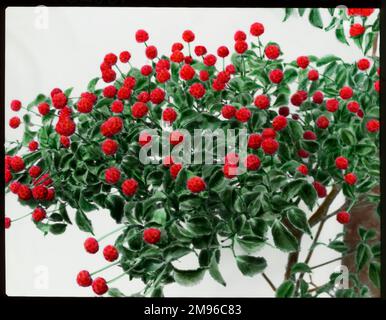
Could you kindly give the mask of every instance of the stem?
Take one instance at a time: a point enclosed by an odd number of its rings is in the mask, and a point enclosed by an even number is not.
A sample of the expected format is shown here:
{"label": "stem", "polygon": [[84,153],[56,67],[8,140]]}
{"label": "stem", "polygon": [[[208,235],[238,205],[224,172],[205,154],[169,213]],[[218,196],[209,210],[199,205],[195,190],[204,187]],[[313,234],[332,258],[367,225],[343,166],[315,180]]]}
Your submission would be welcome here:
{"label": "stem", "polygon": [[110,268],[111,267],[116,265],[119,264],[120,261],[117,261],[117,262],[110,264],[98,270],[93,272],[90,274],[91,276],[95,275],[95,274],[103,271]]}
{"label": "stem", "polygon": [[121,230],[126,228],[126,225],[122,226],[106,234],[98,239],[97,240],[98,242],[117,232]]}
{"label": "stem", "polygon": [[342,260],[342,259],[351,255],[356,251],[353,251],[345,255],[342,255],[342,256],[328,261],[314,266],[309,268],[312,269],[312,270],[317,268],[322,267],[326,265],[330,264],[334,262]]}
{"label": "stem", "polygon": [[23,219],[27,217],[33,213],[31,212],[18,218],[14,219],[11,220],[12,223]]}
{"label": "stem", "polygon": [[262,273],[262,275],[263,277],[275,293],[276,290],[276,287],[275,286],[269,278],[265,273]]}

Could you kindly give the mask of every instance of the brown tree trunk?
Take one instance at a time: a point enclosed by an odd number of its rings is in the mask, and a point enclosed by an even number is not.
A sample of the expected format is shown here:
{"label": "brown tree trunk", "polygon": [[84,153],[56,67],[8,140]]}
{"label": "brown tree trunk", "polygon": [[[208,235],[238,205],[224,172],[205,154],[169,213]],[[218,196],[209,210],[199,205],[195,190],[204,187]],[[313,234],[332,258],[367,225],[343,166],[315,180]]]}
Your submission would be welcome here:
{"label": "brown tree trunk", "polygon": [[[376,239],[369,243],[374,243],[380,241],[380,220],[376,213],[377,205],[368,201],[366,195],[357,202],[357,204],[350,210],[351,216],[351,222],[345,226],[346,231],[344,241],[348,247],[349,250],[355,249],[360,240],[358,233],[358,228],[361,226],[367,229],[374,229],[377,233]],[[361,282],[369,287],[373,297],[380,297],[380,290],[372,284],[368,277],[368,267],[365,267],[358,275]],[[342,265],[348,266],[349,272],[356,272],[355,259],[355,255],[350,255],[342,259]],[[379,186],[372,190],[373,193],[379,194],[380,190]]]}

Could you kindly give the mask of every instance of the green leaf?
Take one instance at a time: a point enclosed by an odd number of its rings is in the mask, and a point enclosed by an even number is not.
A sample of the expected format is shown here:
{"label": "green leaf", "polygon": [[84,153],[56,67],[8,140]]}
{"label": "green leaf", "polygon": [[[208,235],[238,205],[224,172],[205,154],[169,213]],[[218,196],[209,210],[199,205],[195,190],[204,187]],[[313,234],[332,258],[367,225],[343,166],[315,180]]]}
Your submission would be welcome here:
{"label": "green leaf", "polygon": [[317,201],[318,198],[317,193],[314,187],[309,183],[305,183],[302,188],[300,192],[300,196],[301,198],[308,207],[311,211],[312,210]]}
{"label": "green leaf", "polygon": [[310,267],[305,263],[299,262],[294,264],[291,269],[291,274],[300,273],[311,273],[312,271]]}
{"label": "green leaf", "polygon": [[95,87],[97,83],[100,78],[101,77],[97,77],[93,79],[88,83],[87,89],[89,92],[93,92],[95,91]]}
{"label": "green leaf", "polygon": [[200,282],[203,278],[205,273],[205,269],[204,268],[200,268],[193,270],[181,270],[174,268],[173,276],[176,282],[181,285],[188,286],[192,286]]}
{"label": "green leaf", "polygon": [[244,255],[240,256],[237,256],[236,259],[237,265],[239,269],[242,273],[243,275],[252,277],[256,274],[263,272],[264,270],[267,266],[266,260],[262,257],[256,257]]}
{"label": "green leaf", "polygon": [[64,233],[66,229],[67,225],[67,224],[60,223],[57,223],[50,225],[49,228],[50,233],[57,235]]}
{"label": "green leaf", "polygon": [[355,256],[356,262],[356,266],[357,272],[361,271],[367,263],[368,263],[372,256],[372,254],[370,246],[366,244],[361,242],[362,243],[359,243],[356,249],[356,258]]}
{"label": "green leaf", "polygon": [[292,208],[288,210],[287,211],[287,215],[288,219],[295,228],[312,236],[312,235],[308,221],[306,215],[301,209],[297,208]]}
{"label": "green leaf", "polygon": [[108,293],[109,296],[114,297],[125,297],[125,296],[119,289],[115,288],[109,288]]}
{"label": "green leaf", "polygon": [[167,216],[165,209],[166,208],[161,208],[156,210],[152,213],[152,217],[151,222],[154,222],[160,225],[165,225]]}
{"label": "green leaf", "polygon": [[192,252],[192,250],[188,247],[177,244],[175,245],[170,246],[166,248],[165,247],[164,254],[163,252],[166,261],[168,262],[176,260]]}
{"label": "green leaf", "polygon": [[284,23],[292,14],[294,9],[292,8],[285,8],[285,15],[283,21]]}
{"label": "green leaf", "polygon": [[276,297],[279,298],[288,298],[293,296],[295,292],[295,285],[293,281],[291,280],[286,280],[277,288],[276,293]]}
{"label": "green leaf", "polygon": [[289,200],[292,199],[299,194],[300,191],[306,182],[305,180],[301,179],[297,179],[290,182],[283,188],[282,193],[284,197]]}
{"label": "green leaf", "polygon": [[349,45],[349,44],[346,38],[344,31],[343,24],[343,20],[342,20],[339,25],[337,29],[336,27],[335,34],[337,39],[342,43]]}
{"label": "green leaf", "polygon": [[301,139],[303,135],[303,129],[301,125],[300,125],[298,121],[290,120],[289,119],[288,125],[290,132],[291,135],[294,141],[297,141]]}
{"label": "green leaf", "polygon": [[356,137],[354,131],[350,128],[342,128],[340,132],[342,142],[347,145],[355,145],[356,143]]}
{"label": "green leaf", "polygon": [[216,255],[214,253],[211,258],[210,264],[209,267],[209,272],[213,279],[219,283],[224,286],[226,286],[226,283],[222,275],[219,270],[218,265],[218,263],[216,259]]}
{"label": "green leaf", "polygon": [[106,200],[105,204],[107,209],[109,209],[111,217],[118,223],[120,223],[124,214],[124,212],[125,200],[121,197],[117,195],[109,195]]}
{"label": "green leaf", "polygon": [[310,23],[314,26],[318,28],[323,28],[323,22],[320,14],[319,9],[313,8],[310,10],[309,19]]}
{"label": "green leaf", "polygon": [[371,281],[374,285],[375,287],[380,288],[381,276],[381,267],[380,263],[376,262],[377,261],[372,261],[369,266],[369,277]]}
{"label": "green leaf", "polygon": [[272,226],[271,230],[275,245],[281,250],[287,252],[293,252],[298,250],[299,249],[299,245],[298,241],[293,235],[284,225],[281,221],[277,220],[275,220]]}
{"label": "green leaf", "polygon": [[212,233],[212,230],[210,222],[206,217],[194,217],[190,219],[189,219],[187,223],[187,227],[189,231],[190,231],[194,234],[199,236],[203,235],[207,235]]}
{"label": "green leaf", "polygon": [[94,234],[93,233],[93,229],[91,221],[88,218],[81,210],[77,210],[76,213],[75,217],[75,221],[80,230]]}

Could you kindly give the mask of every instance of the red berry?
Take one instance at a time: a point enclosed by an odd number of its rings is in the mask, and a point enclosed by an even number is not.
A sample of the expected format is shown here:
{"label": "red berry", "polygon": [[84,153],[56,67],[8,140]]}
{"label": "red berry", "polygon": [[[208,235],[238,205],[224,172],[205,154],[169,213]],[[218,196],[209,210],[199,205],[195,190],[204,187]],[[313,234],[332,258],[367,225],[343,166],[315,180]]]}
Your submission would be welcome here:
{"label": "red berry", "polygon": [[106,155],[114,155],[117,151],[118,147],[118,143],[114,140],[110,139],[106,139],[102,144],[101,146],[102,152]]}
{"label": "red berry", "polygon": [[131,56],[130,52],[126,51],[124,51],[120,53],[119,58],[122,63],[126,63],[130,60]]}
{"label": "red berry", "polygon": [[234,36],[234,40],[237,41],[242,41],[246,40],[247,36],[246,36],[245,32],[244,32],[240,30],[239,30],[235,32]]}
{"label": "red berry", "polygon": [[143,132],[139,135],[138,142],[141,146],[145,146],[146,145],[152,141],[152,135],[150,135],[150,134],[146,132]]}
{"label": "red berry", "polygon": [[195,75],[195,71],[190,65],[186,64],[184,64],[181,68],[179,74],[181,78],[182,79],[186,81],[191,80]]}
{"label": "red berry", "polygon": [[105,172],[105,179],[108,184],[115,184],[120,180],[121,174],[120,170],[114,167],[109,167]]}
{"label": "red berry", "polygon": [[207,52],[207,50],[205,46],[203,46],[199,45],[195,47],[194,50],[195,54],[198,56],[202,56],[206,54]]}
{"label": "red berry", "polygon": [[298,165],[297,171],[304,175],[307,175],[308,173],[308,167],[306,165],[302,164],[299,167]]}
{"label": "red berry", "polygon": [[228,56],[229,54],[229,49],[225,46],[220,46],[217,50],[217,54],[219,57],[224,58]]}
{"label": "red berry", "polygon": [[121,100],[126,100],[130,98],[131,96],[132,90],[126,86],[122,86],[117,92],[117,98]]}
{"label": "red berry", "polygon": [[316,191],[319,198],[323,198],[326,197],[327,193],[326,187],[324,185],[317,181],[314,181],[313,184],[313,186]]}
{"label": "red berry", "polygon": [[260,158],[257,156],[253,154],[249,154],[246,158],[244,163],[245,167],[249,170],[258,170],[261,164]]}
{"label": "red berry", "polygon": [[59,118],[55,128],[56,132],[60,135],[66,136],[70,136],[75,133],[76,127],[75,123],[70,117],[66,117],[64,118]]}
{"label": "red berry", "polygon": [[31,168],[29,170],[29,174],[32,178],[36,178],[40,175],[42,171],[41,167],[34,165],[35,166],[31,166]]}
{"label": "red berry", "polygon": [[176,111],[171,107],[169,107],[165,109],[162,114],[162,117],[164,121],[172,123],[176,120],[177,116],[177,115]]}
{"label": "red berry", "polygon": [[365,32],[365,27],[362,25],[358,23],[354,23],[356,24],[351,25],[349,32],[351,37],[357,37],[361,35]]}
{"label": "red berry", "polygon": [[169,140],[170,144],[174,146],[180,143],[184,140],[184,135],[178,131],[173,131],[170,133]]}
{"label": "red berry", "polygon": [[131,108],[131,111],[134,118],[141,118],[145,116],[148,112],[149,110],[148,106],[144,103],[140,102],[136,102]]}
{"label": "red berry", "polygon": [[20,200],[22,200],[27,201],[31,199],[32,195],[31,189],[27,186],[25,185],[20,185],[19,189],[18,190],[18,196]]}
{"label": "red berry", "polygon": [[44,102],[38,105],[38,109],[39,113],[43,116],[48,114],[50,110],[50,107],[48,103]]}
{"label": "red berry", "polygon": [[251,35],[258,37],[264,33],[264,25],[258,22],[254,22],[250,27],[250,31]]}
{"label": "red berry", "polygon": [[166,167],[170,167],[173,163],[174,165],[174,160],[172,156],[166,156],[163,160],[163,165]]}
{"label": "red berry", "polygon": [[135,179],[131,178],[124,181],[121,186],[123,194],[124,194],[131,197],[132,196],[137,192],[138,187],[138,183]]}
{"label": "red berry", "polygon": [[370,61],[368,59],[362,58],[364,59],[360,59],[357,63],[358,69],[363,71],[368,69],[370,66]]}
{"label": "red berry", "polygon": [[347,104],[347,108],[350,112],[355,113],[357,113],[359,111],[360,107],[359,103],[356,101],[352,101]]}
{"label": "red berry", "polygon": [[142,66],[141,70],[141,74],[145,76],[147,76],[151,74],[153,70],[153,68],[149,65],[146,65]]}
{"label": "red berry", "polygon": [[32,195],[35,200],[45,200],[48,192],[47,187],[43,185],[38,185],[32,188]]}
{"label": "red berry", "polygon": [[265,55],[266,55],[268,59],[274,60],[278,58],[280,54],[280,48],[276,45],[268,45],[265,49]]}
{"label": "red berry", "polygon": [[184,47],[182,43],[177,42],[173,44],[171,50],[173,52],[178,51],[182,51]]}
{"label": "red berry", "polygon": [[176,179],[178,175],[178,174],[182,168],[182,165],[178,163],[174,164],[172,164],[169,169],[170,174],[173,179]]}
{"label": "red berry", "polygon": [[173,51],[170,57],[170,60],[173,62],[178,63],[182,63],[180,62],[184,61],[184,55],[181,51],[177,50]]}
{"label": "red berry", "polygon": [[306,56],[299,56],[296,61],[298,66],[299,67],[303,69],[306,69],[308,67],[309,63],[310,62],[308,57]]}
{"label": "red berry", "polygon": [[90,113],[93,109],[93,104],[91,100],[82,98],[77,102],[77,106],[78,112],[83,113]]}
{"label": "red berry", "polygon": [[325,129],[329,126],[329,119],[327,117],[323,116],[319,116],[316,121],[316,124],[318,128]]}
{"label": "red berry", "polygon": [[340,156],[335,159],[335,164],[338,169],[344,170],[348,168],[349,163],[348,159],[342,156]]}
{"label": "red berry", "polygon": [[231,65],[227,65],[225,69],[225,71],[229,73],[230,74],[234,74],[236,73],[236,69],[234,65],[230,64]]}
{"label": "red berry", "polygon": [[252,114],[250,110],[248,108],[244,107],[243,107],[238,110],[237,110],[235,114],[235,118],[239,121],[243,123],[248,121],[250,118]]}
{"label": "red berry", "polygon": [[309,131],[305,131],[303,134],[303,138],[306,140],[317,140],[317,137],[315,133],[311,131],[307,130]]}
{"label": "red berry", "polygon": [[308,158],[309,156],[309,152],[303,149],[299,149],[297,153],[299,157],[304,158]]}
{"label": "red berry", "polygon": [[11,171],[8,169],[5,170],[5,176],[4,174],[5,179],[5,183],[9,183],[13,178]]}
{"label": "red berry", "polygon": [[60,136],[60,141],[61,145],[65,148],[69,148],[70,146],[70,139],[68,137],[64,136]]}
{"label": "red berry", "polygon": [[310,70],[308,73],[308,79],[311,81],[315,81],[319,79],[319,72],[316,70]]}
{"label": "red berry", "polygon": [[373,133],[378,132],[380,127],[379,121],[374,119],[371,119],[373,120],[369,120],[366,124],[366,127],[368,131],[368,132]]}
{"label": "red berry", "polygon": [[61,92],[57,93],[52,97],[52,102],[53,106],[57,109],[62,109],[67,103],[67,98],[65,94]]}
{"label": "red berry", "polygon": [[235,165],[239,163],[239,155],[236,153],[233,152],[229,153],[225,156],[224,161],[225,164],[230,164]]}
{"label": "red berry", "polygon": [[79,272],[76,279],[78,285],[83,287],[87,287],[91,285],[92,283],[92,279],[89,272],[85,270],[83,270]]}
{"label": "red berry", "polygon": [[214,54],[209,54],[204,57],[204,61],[203,61],[206,66],[214,66],[217,60],[216,56],[212,55]]}
{"label": "red berry", "polygon": [[240,40],[235,42],[234,47],[235,51],[239,54],[243,54],[248,48],[248,45],[246,41]]}
{"label": "red berry", "polygon": [[51,188],[47,190],[47,195],[45,200],[48,201],[52,201],[55,197],[55,189]]}
{"label": "red berry", "polygon": [[30,141],[28,147],[31,152],[32,152],[37,150],[39,146],[39,143],[36,141]]}
{"label": "red berry", "polygon": [[118,259],[119,253],[115,246],[109,245],[107,245],[103,250],[103,255],[106,260],[110,262],[112,262]]}
{"label": "red berry", "polygon": [[273,120],[272,125],[274,129],[274,130],[279,131],[284,129],[287,125],[287,121],[286,117],[282,116],[278,115],[280,116],[276,116]]}
{"label": "red berry", "polygon": [[11,109],[12,110],[16,112],[20,110],[22,106],[22,103],[18,100],[12,100],[10,105]]}
{"label": "red berry", "polygon": [[223,172],[225,177],[229,179],[230,179],[234,178],[237,174],[238,173],[238,169],[236,165],[229,163],[225,163],[222,169]]}
{"label": "red berry", "polygon": [[11,128],[15,129],[18,128],[21,122],[20,118],[16,116],[14,117],[13,117],[9,120],[9,124]]}
{"label": "red berry", "polygon": [[110,109],[113,113],[122,113],[124,109],[124,105],[122,101],[120,100],[116,100],[111,104]]}
{"label": "red berry", "polygon": [[155,89],[151,91],[150,95],[150,99],[153,104],[159,104],[164,101],[165,96],[165,92],[161,89],[159,88],[155,88]]}
{"label": "red berry", "polygon": [[294,93],[291,97],[290,100],[293,105],[298,107],[301,106],[301,105],[304,101],[302,94],[298,92]]}
{"label": "red berry", "polygon": [[99,246],[98,241],[94,238],[90,237],[86,239],[84,243],[84,247],[87,253],[95,254],[99,250]]}
{"label": "red berry", "polygon": [[353,91],[351,87],[347,86],[346,86],[342,88],[339,93],[341,98],[345,100],[350,99],[353,95]]}
{"label": "red berry", "polygon": [[17,181],[13,181],[15,182],[12,182],[9,186],[11,192],[15,194],[17,194],[20,186],[21,186],[21,183]]}
{"label": "red berry", "polygon": [[111,137],[120,132],[122,132],[121,131],[123,127],[123,121],[121,118],[117,117],[111,117],[108,119],[101,125],[100,130],[103,136],[107,137]]}
{"label": "red berry", "polygon": [[313,97],[312,98],[314,103],[319,104],[323,103],[324,97],[323,93],[320,91],[316,91],[313,95]]}
{"label": "red berry", "polygon": [[290,111],[288,107],[286,106],[282,106],[281,108],[280,106],[278,113],[279,111],[279,115],[286,117],[288,116]]}
{"label": "red berry", "polygon": [[13,156],[10,161],[10,165],[11,169],[15,172],[20,172],[20,171],[24,170],[25,166],[24,161],[21,157],[17,156]]}
{"label": "red berry", "polygon": [[146,47],[145,52],[145,54],[147,58],[152,60],[156,58],[158,54],[157,48],[155,46],[151,45],[151,46]]}
{"label": "red berry", "polygon": [[279,147],[279,143],[275,140],[271,138],[264,139],[261,145],[262,149],[263,149],[264,153],[271,155],[273,155],[277,151]]}
{"label": "red berry", "polygon": [[150,94],[148,92],[144,91],[142,92],[140,92],[137,97],[137,101],[141,102],[146,103],[150,101]]}
{"label": "red berry", "polygon": [[257,97],[256,95],[254,102],[255,106],[262,110],[265,109],[267,109],[269,107],[270,103],[269,97],[265,95],[258,95]]}
{"label": "red berry", "polygon": [[340,212],[338,212],[336,218],[338,222],[342,224],[346,224],[350,222],[350,214],[348,212],[342,211]]}
{"label": "red berry", "polygon": [[144,230],[143,234],[143,238],[145,242],[151,244],[155,244],[159,242],[161,237],[161,232],[159,229],[153,228],[148,228]]}
{"label": "red berry", "polygon": [[109,53],[105,55],[104,59],[104,63],[105,63],[111,66],[116,64],[118,59],[116,55],[113,53]]}
{"label": "red berry", "polygon": [[5,229],[9,229],[11,225],[11,219],[8,217],[3,218],[6,220],[4,220],[5,228]]}
{"label": "red berry", "polygon": [[206,185],[204,181],[201,177],[195,176],[190,178],[189,178],[187,182],[187,187],[190,191],[194,193],[198,193],[204,191],[206,187]]}
{"label": "red berry", "polygon": [[194,33],[190,30],[185,30],[182,35],[182,38],[184,41],[189,43],[194,41],[195,37]]}
{"label": "red berry", "polygon": [[191,85],[189,89],[189,93],[196,99],[198,99],[202,98],[205,94],[206,91],[204,86],[200,83],[195,83]]}
{"label": "red berry", "polygon": [[54,95],[58,93],[60,93],[63,91],[59,88],[54,88],[50,93],[51,98],[53,98]]}
{"label": "red berry", "polygon": [[375,91],[380,92],[380,83],[378,79],[374,84],[374,87]]}
{"label": "red berry", "polygon": [[357,176],[353,173],[347,173],[344,177],[345,182],[350,185],[355,185],[357,181]]}
{"label": "red berry", "polygon": [[109,289],[105,279],[101,277],[97,277],[92,283],[92,288],[94,292],[98,295],[102,295],[108,291],[108,289]]}
{"label": "red berry", "polygon": [[336,99],[330,99],[326,101],[326,107],[327,111],[332,112],[336,112],[339,108],[339,101]]}
{"label": "red berry", "polygon": [[200,70],[199,75],[200,80],[204,82],[209,80],[209,74],[207,70]]}
{"label": "red berry", "polygon": [[262,140],[262,136],[256,133],[253,133],[249,135],[248,140],[248,147],[252,149],[257,149],[261,146]]}
{"label": "red berry", "polygon": [[262,134],[262,138],[263,140],[268,138],[275,139],[276,135],[276,131],[272,128],[265,128],[264,130],[263,128]]}
{"label": "red berry", "polygon": [[269,78],[271,82],[276,84],[280,83],[283,79],[283,73],[280,69],[276,69],[269,72]]}
{"label": "red berry", "polygon": [[135,38],[138,43],[142,43],[147,41],[149,39],[149,35],[148,34],[145,30],[141,29],[140,29],[136,31]]}
{"label": "red berry", "polygon": [[114,70],[110,69],[107,69],[102,71],[102,78],[104,82],[108,83],[113,82],[116,78],[116,72]]}
{"label": "red berry", "polygon": [[39,207],[33,211],[32,218],[34,222],[39,222],[45,219],[46,217],[46,212],[43,208]]}
{"label": "red berry", "polygon": [[158,71],[157,71],[156,75],[156,79],[159,83],[163,83],[167,82],[170,78],[171,76],[169,71],[165,69],[163,69]]}

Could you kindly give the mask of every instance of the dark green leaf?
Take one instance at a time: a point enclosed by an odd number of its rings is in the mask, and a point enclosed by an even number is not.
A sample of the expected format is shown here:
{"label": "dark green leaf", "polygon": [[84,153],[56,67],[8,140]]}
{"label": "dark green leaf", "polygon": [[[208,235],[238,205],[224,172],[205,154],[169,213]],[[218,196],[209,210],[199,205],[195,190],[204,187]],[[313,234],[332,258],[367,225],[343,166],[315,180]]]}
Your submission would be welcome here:
{"label": "dark green leaf", "polygon": [[252,277],[256,274],[263,272],[267,265],[266,261],[264,258],[260,257],[256,257],[244,255],[242,256],[237,256],[236,259],[237,265],[239,269],[242,273],[243,275]]}

